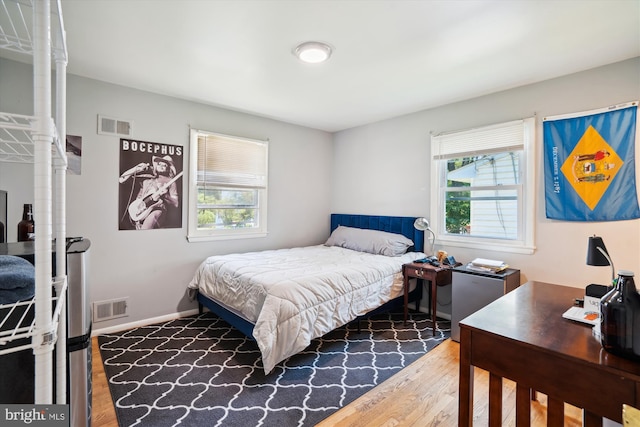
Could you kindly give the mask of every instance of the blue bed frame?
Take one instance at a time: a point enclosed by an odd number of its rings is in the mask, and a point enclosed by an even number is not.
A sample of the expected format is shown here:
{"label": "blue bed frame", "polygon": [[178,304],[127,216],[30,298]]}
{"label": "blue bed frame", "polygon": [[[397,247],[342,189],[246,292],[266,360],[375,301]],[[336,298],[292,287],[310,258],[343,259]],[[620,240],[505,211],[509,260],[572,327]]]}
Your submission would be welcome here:
{"label": "blue bed frame", "polygon": [[[414,243],[413,251],[423,252],[424,242],[424,232],[414,228],[415,217],[381,216],[341,214],[331,214],[331,232],[339,226],[343,226],[384,231],[401,234],[411,239]],[[225,308],[202,294],[198,293],[197,298],[200,314],[205,307],[229,323],[248,337],[253,340],[253,324]],[[399,296],[363,316],[367,317],[380,312],[392,310],[403,305],[403,296]],[[422,286],[418,286],[409,295],[409,300],[419,305],[422,294]]]}

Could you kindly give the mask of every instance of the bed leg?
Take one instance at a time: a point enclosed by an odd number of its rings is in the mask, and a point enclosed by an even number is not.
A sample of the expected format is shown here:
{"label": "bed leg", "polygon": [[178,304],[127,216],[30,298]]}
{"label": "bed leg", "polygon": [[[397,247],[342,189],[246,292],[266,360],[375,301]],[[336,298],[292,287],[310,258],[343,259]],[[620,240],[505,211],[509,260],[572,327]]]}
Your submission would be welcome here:
{"label": "bed leg", "polygon": [[202,304],[200,303],[198,303],[198,311],[199,315],[202,315],[203,314],[204,308]]}

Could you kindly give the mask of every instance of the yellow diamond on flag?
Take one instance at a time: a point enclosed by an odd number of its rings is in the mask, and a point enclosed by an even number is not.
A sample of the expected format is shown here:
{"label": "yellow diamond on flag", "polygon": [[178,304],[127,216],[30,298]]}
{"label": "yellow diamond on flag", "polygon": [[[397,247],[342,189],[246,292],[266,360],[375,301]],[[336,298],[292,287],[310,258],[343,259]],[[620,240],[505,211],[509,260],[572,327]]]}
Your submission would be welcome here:
{"label": "yellow diamond on flag", "polygon": [[568,181],[587,206],[592,210],[596,207],[613,179],[620,169],[624,162],[611,147],[593,127],[589,126],[573,150],[562,165],[561,170]]}

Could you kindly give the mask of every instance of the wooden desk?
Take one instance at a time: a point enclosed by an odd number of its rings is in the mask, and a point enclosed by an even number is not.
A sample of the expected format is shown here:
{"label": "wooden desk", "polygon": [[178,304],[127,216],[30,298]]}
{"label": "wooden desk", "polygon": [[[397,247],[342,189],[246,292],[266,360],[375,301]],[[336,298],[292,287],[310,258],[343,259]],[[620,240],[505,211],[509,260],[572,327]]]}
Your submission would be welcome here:
{"label": "wooden desk", "polygon": [[516,381],[516,426],[530,426],[530,391],[537,390],[548,396],[547,426],[563,426],[563,402],[583,409],[584,426],[602,426],[602,416],[621,423],[623,404],[640,407],[640,363],[618,357],[606,352],[592,335],[591,326],[564,319],[560,316],[573,304],[574,299],[585,294],[582,289],[537,282],[528,282],[461,321],[459,399],[459,427],[471,426],[473,422],[473,366],[490,371],[489,390],[489,426],[500,426],[502,418],[502,377]]}
{"label": "wooden desk", "polygon": [[404,322],[406,323],[408,316],[408,308],[409,278],[415,278],[430,281],[430,296],[432,325],[432,332],[435,337],[436,323],[437,295],[437,287],[451,284],[451,279],[452,275],[450,267],[436,267],[426,263],[409,263],[403,265],[404,293]]}

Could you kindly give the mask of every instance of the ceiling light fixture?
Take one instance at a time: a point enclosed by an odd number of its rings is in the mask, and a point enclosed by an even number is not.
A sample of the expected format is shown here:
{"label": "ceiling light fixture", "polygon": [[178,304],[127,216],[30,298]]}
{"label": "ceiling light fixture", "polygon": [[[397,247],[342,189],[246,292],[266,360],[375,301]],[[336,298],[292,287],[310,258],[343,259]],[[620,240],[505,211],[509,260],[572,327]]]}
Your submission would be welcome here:
{"label": "ceiling light fixture", "polygon": [[310,42],[305,42],[299,45],[293,50],[293,54],[302,61],[308,63],[321,63],[327,60],[331,56],[332,48],[326,43],[314,41],[308,41]]}

